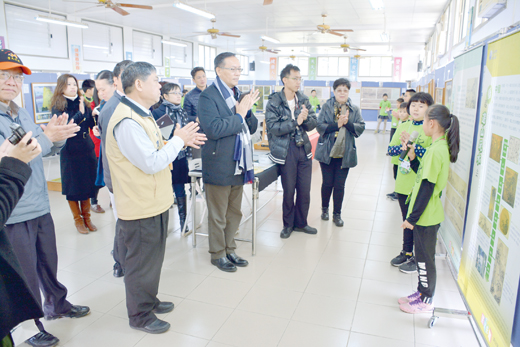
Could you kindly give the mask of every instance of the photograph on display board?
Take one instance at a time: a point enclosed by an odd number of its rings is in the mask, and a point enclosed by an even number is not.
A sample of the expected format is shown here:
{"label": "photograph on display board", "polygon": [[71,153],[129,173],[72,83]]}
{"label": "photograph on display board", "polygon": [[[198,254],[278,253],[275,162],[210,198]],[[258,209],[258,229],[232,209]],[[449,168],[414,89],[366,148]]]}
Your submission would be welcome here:
{"label": "photograph on display board", "polygon": [[511,218],[511,214],[507,209],[502,206],[501,211],[499,215],[499,228],[503,235],[507,237],[508,239]]}
{"label": "photograph on display board", "polygon": [[479,216],[478,225],[487,236],[489,238],[491,235],[491,223],[490,219],[486,218],[486,216],[482,213],[480,213]]}
{"label": "photograph on display board", "polygon": [[476,108],[478,93],[479,78],[472,78],[467,80],[466,91],[465,107],[467,108],[474,109]]}
{"label": "photograph on display board", "polygon": [[444,93],[443,101],[444,99],[444,105],[448,107],[449,108],[451,108],[451,102],[452,92],[453,80],[449,80],[445,82]]}
{"label": "photograph on display board", "polygon": [[435,103],[438,104],[443,104],[443,102],[444,88],[436,88],[435,93]]}
{"label": "photograph on display board", "polygon": [[316,96],[319,100],[320,101],[320,105],[323,105],[331,96],[331,94],[330,87],[304,87],[303,94],[309,97],[313,96],[312,95],[311,93],[314,89],[316,92]]}
{"label": "photograph on display board", "polygon": [[490,291],[499,306],[501,301],[505,274],[509,249],[499,237],[495,260],[493,274],[491,282],[491,286]]}
{"label": "photograph on display board", "polygon": [[507,166],[505,174],[504,185],[503,200],[507,203],[514,208],[515,204],[516,190],[517,189],[518,173]]}
{"label": "photograph on display board", "polygon": [[479,246],[478,248],[478,252],[476,258],[476,263],[475,265],[479,274],[482,276],[480,277],[484,277],[486,264],[487,258],[487,256],[483,249]]}
{"label": "photograph on display board", "polygon": [[496,134],[492,134],[491,144],[489,157],[498,163],[500,163],[500,158],[502,150],[502,146],[503,138],[500,136]]}
{"label": "photograph on display board", "polygon": [[31,83],[32,91],[32,96],[34,115],[35,124],[46,123],[50,120],[51,116],[51,99],[57,84],[55,83]]}
{"label": "photograph on display board", "polygon": [[257,109],[258,110],[264,110],[264,108],[268,101],[269,96],[271,93],[271,86],[255,86],[254,88],[255,90],[259,90],[259,99],[257,103],[258,104]]}
{"label": "photograph on display board", "polygon": [[519,164],[520,148],[520,139],[514,136],[511,136],[509,142],[509,146],[507,154],[507,159],[516,164]]}

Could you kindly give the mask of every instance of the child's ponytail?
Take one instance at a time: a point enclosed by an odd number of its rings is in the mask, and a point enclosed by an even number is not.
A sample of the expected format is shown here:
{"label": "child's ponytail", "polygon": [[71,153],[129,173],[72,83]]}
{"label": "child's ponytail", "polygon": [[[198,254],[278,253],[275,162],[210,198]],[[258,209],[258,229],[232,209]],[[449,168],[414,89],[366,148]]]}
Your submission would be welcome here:
{"label": "child's ponytail", "polygon": [[433,119],[437,121],[441,127],[445,130],[446,134],[446,139],[448,144],[450,156],[450,160],[452,163],[456,162],[460,148],[459,121],[457,116],[451,114],[449,110],[446,106],[440,105],[433,105],[429,107],[427,115],[429,119]]}

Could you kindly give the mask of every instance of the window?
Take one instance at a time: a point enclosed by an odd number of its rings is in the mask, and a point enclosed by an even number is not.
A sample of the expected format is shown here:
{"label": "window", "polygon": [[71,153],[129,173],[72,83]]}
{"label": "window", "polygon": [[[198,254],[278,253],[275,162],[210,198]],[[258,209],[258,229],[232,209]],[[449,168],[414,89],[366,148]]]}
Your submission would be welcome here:
{"label": "window", "polygon": [[145,61],[152,64],[156,66],[163,66],[163,58],[162,49],[161,36],[142,32],[133,30],[133,55],[134,61]]}
{"label": "window", "polygon": [[168,38],[169,37],[164,37],[165,40],[173,42],[177,42],[181,44],[185,44],[187,46],[178,46],[166,44],[163,44],[164,56],[170,58],[170,67],[175,68],[182,68],[191,69],[193,66],[193,43],[191,42]]}
{"label": "window", "polygon": [[[34,20],[37,15],[49,15],[48,12],[39,11],[5,3],[5,10],[6,22],[10,49],[20,55],[30,55],[60,58],[69,58],[68,50],[67,27],[63,25],[47,23]],[[51,16],[66,20],[65,16],[53,14]]]}
{"label": "window", "polygon": [[204,67],[203,68],[207,71],[214,71],[214,60],[216,56],[216,48],[199,44],[199,62],[198,66]]}
{"label": "window", "polygon": [[363,57],[359,63],[359,77],[392,77],[393,69],[393,61],[392,57]]}
{"label": "window", "polygon": [[292,59],[289,57],[279,57],[278,60],[278,75],[280,74],[284,67],[290,64],[297,66],[300,70],[300,75],[303,76],[308,76],[308,68],[309,62],[308,57],[294,57],[296,58]]}
{"label": "window", "polygon": [[318,70],[317,72],[318,76],[347,77],[349,76],[350,68],[350,57],[318,57]]}
{"label": "window", "polygon": [[83,54],[84,60],[115,62],[123,61],[123,29],[120,27],[96,23],[95,22],[85,21],[89,25],[89,29],[82,30],[83,42]]}
{"label": "window", "polygon": [[457,0],[456,8],[455,33],[454,43],[458,43],[462,41],[466,37],[467,33],[469,16],[470,4],[470,0]]}
{"label": "window", "polygon": [[243,70],[241,74],[244,75],[248,75],[249,73],[249,57],[247,56],[237,54],[236,56],[239,60],[240,61],[240,65]]}

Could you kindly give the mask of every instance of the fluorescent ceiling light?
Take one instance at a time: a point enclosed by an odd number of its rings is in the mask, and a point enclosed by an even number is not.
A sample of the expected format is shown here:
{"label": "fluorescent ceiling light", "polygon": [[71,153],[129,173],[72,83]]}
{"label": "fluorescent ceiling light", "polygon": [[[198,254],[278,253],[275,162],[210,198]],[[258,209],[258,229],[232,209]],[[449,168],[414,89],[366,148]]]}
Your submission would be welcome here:
{"label": "fluorescent ceiling light", "polygon": [[383,0],[370,0],[370,3],[373,9],[376,10],[380,10],[384,9],[384,5]]}
{"label": "fluorescent ceiling light", "polygon": [[187,47],[187,44],[171,41],[166,40],[162,40],[160,41],[164,44],[175,46],[183,47]]}
{"label": "fluorescent ceiling light", "polygon": [[280,41],[270,37],[263,35],[265,36],[261,36],[261,39],[271,42],[276,43],[280,43]]}
{"label": "fluorescent ceiling light", "polygon": [[211,19],[215,18],[215,15],[206,11],[196,8],[179,1],[176,1],[173,5],[173,6],[186,11],[193,13],[206,18]]}
{"label": "fluorescent ceiling light", "polygon": [[384,32],[379,36],[381,37],[381,41],[384,42],[388,42],[389,40],[388,34],[385,32]]}
{"label": "fluorescent ceiling light", "polygon": [[301,50],[300,53],[306,55],[306,56],[310,56],[311,54],[305,51]]}
{"label": "fluorescent ceiling light", "polygon": [[87,29],[89,28],[87,24],[80,22],[76,22],[57,18],[48,16],[38,15],[34,18],[38,21],[46,22],[56,24],[70,26],[80,28]]}

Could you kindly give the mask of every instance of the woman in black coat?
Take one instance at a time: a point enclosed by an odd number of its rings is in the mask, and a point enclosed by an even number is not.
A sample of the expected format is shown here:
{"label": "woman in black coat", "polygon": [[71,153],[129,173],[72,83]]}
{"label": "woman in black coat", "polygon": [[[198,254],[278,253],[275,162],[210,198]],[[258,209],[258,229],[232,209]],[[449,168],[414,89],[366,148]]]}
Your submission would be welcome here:
{"label": "woman in black coat", "polygon": [[97,229],[90,219],[90,198],[96,197],[97,189],[95,185],[97,165],[97,161],[93,144],[88,131],[96,125],[90,107],[86,106],[83,98],[80,94],[76,78],[68,73],[59,77],[51,102],[52,106],[52,114],[60,115],[65,112],[81,128],[75,137],[69,138],[60,153],[60,158],[62,189],[62,194],[66,196],[75,221],[75,225],[79,233],[86,234],[90,231],[96,231]]}
{"label": "woman in black coat", "polygon": [[[181,107],[182,93],[179,85],[172,83],[165,83],[161,89],[161,96],[160,105],[152,111],[155,121],[167,114],[174,123],[174,128],[166,140],[170,139],[174,136],[174,132],[177,125],[183,127],[188,123],[187,112]],[[184,228],[187,210],[186,199],[185,184],[190,182],[187,156],[189,148],[181,150],[172,164],[173,168],[171,172],[173,189],[176,197],[181,229]],[[192,233],[187,229],[184,235],[186,236]]]}

